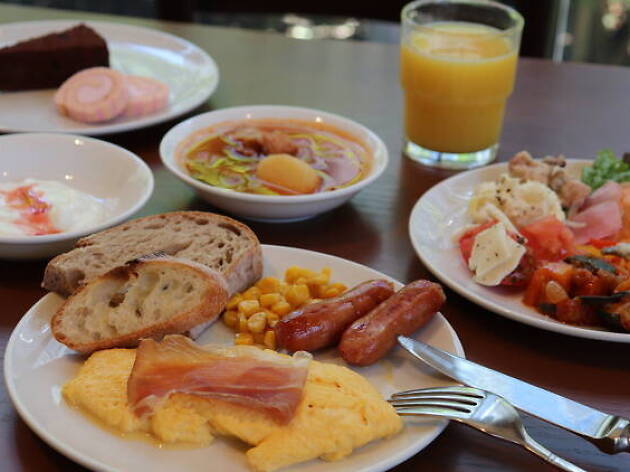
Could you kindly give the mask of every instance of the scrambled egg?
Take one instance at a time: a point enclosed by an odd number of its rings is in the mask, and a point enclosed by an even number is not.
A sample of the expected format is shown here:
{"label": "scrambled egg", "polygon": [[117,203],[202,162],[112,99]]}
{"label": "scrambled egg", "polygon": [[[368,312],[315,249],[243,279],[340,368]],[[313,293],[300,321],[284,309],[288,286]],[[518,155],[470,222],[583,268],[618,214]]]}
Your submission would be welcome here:
{"label": "scrambled egg", "polygon": [[365,378],[345,367],[315,361],[311,362],[302,400],[295,415],[289,424],[280,426],[263,413],[219,400],[208,399],[185,394],[173,394],[156,408],[152,416],[141,419],[136,417],[127,403],[127,382],[135,357],[135,349],[113,349],[94,353],[81,368],[77,376],[63,387],[63,394],[67,401],[94,416],[106,425],[122,433],[143,432],[149,433],[163,443],[185,442],[201,446],[209,444],[216,435],[234,436],[253,446],[246,454],[249,463],[254,470],[262,472],[272,471],[288,465],[313,459],[338,460],[350,454],[352,450],[376,439],[393,435],[402,429],[402,420]]}

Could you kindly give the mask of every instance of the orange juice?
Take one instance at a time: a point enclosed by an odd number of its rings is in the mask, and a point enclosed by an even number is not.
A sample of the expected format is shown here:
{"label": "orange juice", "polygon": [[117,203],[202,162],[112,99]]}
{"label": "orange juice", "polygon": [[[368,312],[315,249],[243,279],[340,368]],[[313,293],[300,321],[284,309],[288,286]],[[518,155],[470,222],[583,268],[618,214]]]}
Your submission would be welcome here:
{"label": "orange juice", "polygon": [[498,29],[476,23],[444,21],[426,24],[420,29],[410,32],[403,40],[401,48],[401,79],[405,97],[405,125],[407,138],[414,143],[430,150],[451,153],[463,153],[483,150],[497,143],[500,135],[505,104],[514,87],[518,47]]}

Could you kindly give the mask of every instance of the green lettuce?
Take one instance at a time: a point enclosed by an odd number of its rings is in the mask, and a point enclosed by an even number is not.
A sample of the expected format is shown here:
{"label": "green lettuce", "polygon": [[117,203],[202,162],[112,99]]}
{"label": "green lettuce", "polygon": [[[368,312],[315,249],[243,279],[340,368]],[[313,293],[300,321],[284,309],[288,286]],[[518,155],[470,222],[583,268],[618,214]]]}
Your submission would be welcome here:
{"label": "green lettuce", "polygon": [[630,181],[630,165],[617,158],[612,150],[605,149],[598,152],[594,164],[584,168],[582,172],[581,180],[588,185],[594,190],[600,187],[610,180],[618,182],[623,182]]}

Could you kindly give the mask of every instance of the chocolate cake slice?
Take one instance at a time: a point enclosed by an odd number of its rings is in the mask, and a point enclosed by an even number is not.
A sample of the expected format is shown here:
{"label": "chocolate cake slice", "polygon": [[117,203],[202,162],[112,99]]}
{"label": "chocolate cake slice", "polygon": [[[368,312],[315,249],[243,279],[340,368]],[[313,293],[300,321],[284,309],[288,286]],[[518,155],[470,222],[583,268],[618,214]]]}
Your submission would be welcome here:
{"label": "chocolate cake slice", "polygon": [[80,70],[97,66],[109,66],[109,53],[105,40],[91,28],[82,23],[72,28],[23,41],[0,49],[0,90],[9,91],[51,88],[58,87],[69,77]]}

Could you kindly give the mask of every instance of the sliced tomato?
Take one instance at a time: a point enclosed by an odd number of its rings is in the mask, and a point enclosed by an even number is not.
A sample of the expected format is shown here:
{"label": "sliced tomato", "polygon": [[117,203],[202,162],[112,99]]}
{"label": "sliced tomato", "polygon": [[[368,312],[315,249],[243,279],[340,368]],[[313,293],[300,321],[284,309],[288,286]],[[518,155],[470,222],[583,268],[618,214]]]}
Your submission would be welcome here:
{"label": "sliced tomato", "polygon": [[467,265],[470,258],[476,235],[497,223],[497,221],[493,220],[488,222],[478,225],[470,229],[463,233],[459,240],[459,245],[461,254]]}
{"label": "sliced tomato", "polygon": [[526,244],[531,251],[533,255],[539,262],[550,261],[559,261],[575,253],[575,247],[573,233],[565,224],[553,216],[548,216],[520,228],[521,233],[528,239]]}

